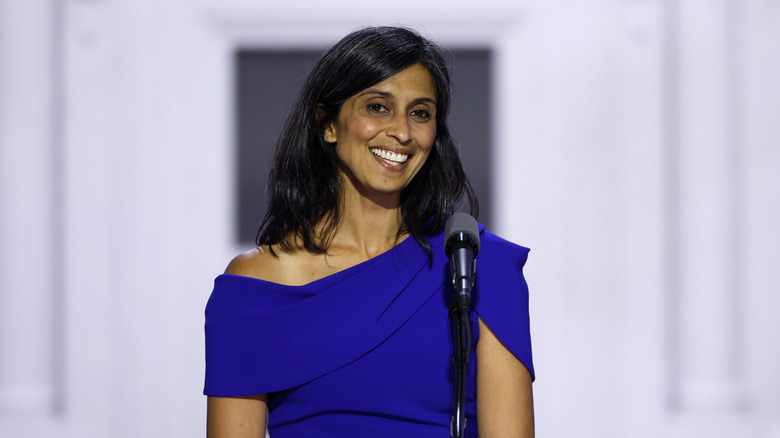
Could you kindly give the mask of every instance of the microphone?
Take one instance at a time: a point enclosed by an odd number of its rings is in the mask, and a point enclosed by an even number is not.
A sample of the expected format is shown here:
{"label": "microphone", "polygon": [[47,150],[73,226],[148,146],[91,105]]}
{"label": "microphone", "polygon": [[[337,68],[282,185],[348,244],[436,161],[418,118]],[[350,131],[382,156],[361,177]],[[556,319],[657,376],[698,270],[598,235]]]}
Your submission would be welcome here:
{"label": "microphone", "polygon": [[450,264],[453,284],[456,292],[458,307],[465,312],[469,312],[471,301],[471,290],[475,280],[476,264],[476,257],[480,247],[479,231],[477,222],[473,217],[465,213],[456,213],[447,220],[445,227],[445,252],[450,260]]}

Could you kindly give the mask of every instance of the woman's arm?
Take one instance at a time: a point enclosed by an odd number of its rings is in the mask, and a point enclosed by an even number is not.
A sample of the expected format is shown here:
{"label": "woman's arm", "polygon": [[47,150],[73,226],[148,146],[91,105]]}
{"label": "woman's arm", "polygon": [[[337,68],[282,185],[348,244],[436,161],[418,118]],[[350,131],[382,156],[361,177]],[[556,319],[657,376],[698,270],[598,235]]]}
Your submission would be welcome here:
{"label": "woman's arm", "polygon": [[[234,397],[221,397],[209,396],[207,404],[207,438],[262,438],[266,437],[267,415],[267,394],[259,394],[250,396]],[[263,263],[267,258],[262,248],[257,248],[239,255],[232,260],[226,269],[224,273],[260,278],[267,263]]]}
{"label": "woman's arm", "polygon": [[208,397],[207,414],[207,438],[265,438],[267,414],[267,398],[265,394],[251,396],[239,397]]}
{"label": "woman's arm", "polygon": [[503,438],[507,437],[526,438],[534,438],[534,419],[531,375],[526,367],[501,343],[480,317],[479,322],[479,338],[476,349],[477,359],[477,419],[480,438]]}

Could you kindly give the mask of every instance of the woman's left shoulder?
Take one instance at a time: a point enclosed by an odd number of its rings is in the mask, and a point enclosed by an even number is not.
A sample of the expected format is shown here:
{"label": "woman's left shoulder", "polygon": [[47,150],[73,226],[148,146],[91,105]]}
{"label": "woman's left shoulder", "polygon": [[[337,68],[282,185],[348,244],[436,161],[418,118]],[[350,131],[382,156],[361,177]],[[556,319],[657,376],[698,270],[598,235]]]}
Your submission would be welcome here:
{"label": "woman's left shoulder", "polygon": [[498,253],[506,255],[515,255],[519,257],[526,258],[530,250],[529,248],[515,243],[490,232],[483,228],[480,234],[480,252],[483,253]]}

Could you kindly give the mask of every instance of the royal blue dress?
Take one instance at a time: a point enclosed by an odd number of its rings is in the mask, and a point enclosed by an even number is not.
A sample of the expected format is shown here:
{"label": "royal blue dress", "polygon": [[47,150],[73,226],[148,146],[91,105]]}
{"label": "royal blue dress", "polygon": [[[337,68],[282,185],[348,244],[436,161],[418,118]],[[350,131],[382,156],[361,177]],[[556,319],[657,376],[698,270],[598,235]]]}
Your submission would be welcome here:
{"label": "royal blue dress", "polygon": [[[442,234],[430,239],[433,264],[414,239],[409,237],[393,249],[351,268],[302,286],[287,286],[247,277],[225,274],[216,277],[214,289],[206,307],[206,374],[204,394],[212,396],[237,396],[268,393],[269,429],[271,438],[304,437],[448,437],[452,412],[455,372],[452,360],[452,344],[448,312],[452,291]],[[469,369],[466,436],[476,437],[476,343],[479,337],[477,314],[497,337],[534,375],[530,342],[527,286],[521,272],[529,251],[487,232],[480,226],[481,248],[477,258],[477,281],[473,292],[471,321],[473,346]]]}

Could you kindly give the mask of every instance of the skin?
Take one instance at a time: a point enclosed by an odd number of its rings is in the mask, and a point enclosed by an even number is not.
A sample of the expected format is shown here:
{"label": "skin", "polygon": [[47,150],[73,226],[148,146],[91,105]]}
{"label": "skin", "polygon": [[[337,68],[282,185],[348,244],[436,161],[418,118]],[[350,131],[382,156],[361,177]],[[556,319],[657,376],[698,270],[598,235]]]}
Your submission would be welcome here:
{"label": "skin", "polygon": [[476,346],[477,362],[477,421],[480,438],[510,437],[523,438],[534,438],[534,413],[531,375],[527,369],[497,338],[480,317],[479,322],[479,339]]}
{"label": "skin", "polygon": [[[275,258],[266,247],[259,247],[237,256],[227,267],[226,273],[247,276],[287,285],[303,285],[356,265],[389,250],[398,243],[396,233],[402,223],[399,205],[401,190],[408,185],[424,164],[433,146],[436,135],[436,93],[427,69],[416,63],[384,81],[354,95],[343,104],[337,120],[324,128],[324,140],[335,145],[340,162],[339,168],[343,183],[342,218],[326,254],[311,254],[297,242],[297,248],[291,252],[277,250]],[[530,375],[525,367],[497,339],[480,318],[480,337],[476,350],[478,363],[477,380],[478,424],[481,437],[533,437],[533,411]],[[207,431],[209,438],[255,438],[264,436],[267,420],[266,396],[262,394],[248,397],[208,397]],[[379,158],[374,152],[389,154],[390,161]]]}

